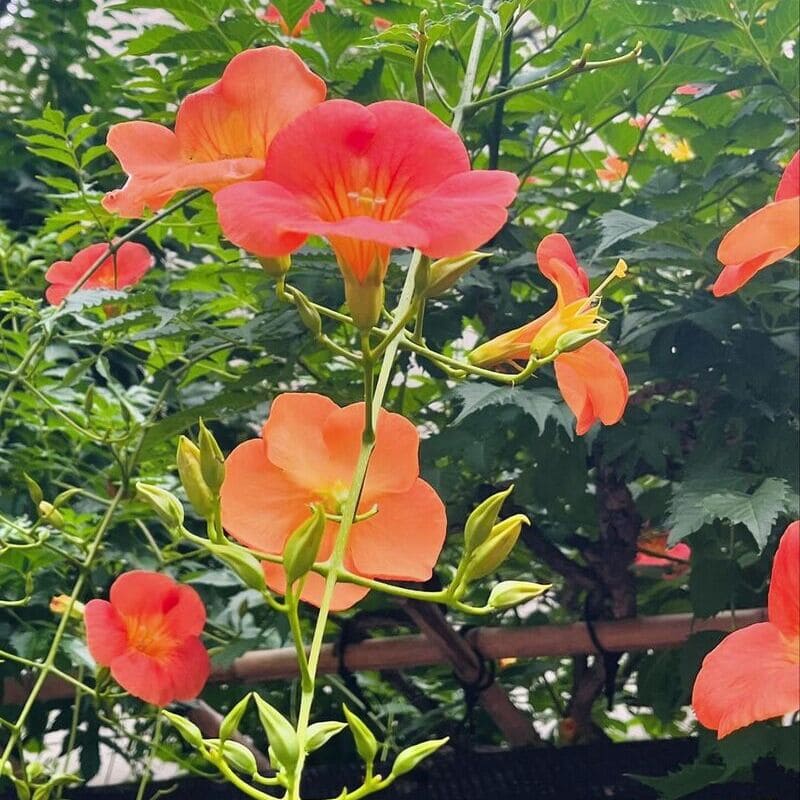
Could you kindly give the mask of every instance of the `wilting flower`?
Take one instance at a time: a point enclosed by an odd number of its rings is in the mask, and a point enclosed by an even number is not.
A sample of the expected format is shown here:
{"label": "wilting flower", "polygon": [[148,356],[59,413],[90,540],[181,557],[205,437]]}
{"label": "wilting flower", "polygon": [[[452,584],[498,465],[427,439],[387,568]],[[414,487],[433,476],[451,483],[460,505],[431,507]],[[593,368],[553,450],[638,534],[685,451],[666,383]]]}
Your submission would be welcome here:
{"label": "wilting flower", "polygon": [[[274,399],[261,439],[250,439],[233,450],[226,460],[226,475],[221,492],[222,523],[228,533],[244,545],[263,552],[281,554],[289,534],[311,516],[311,504],[322,504],[329,515],[339,515],[350,488],[360,446],[364,417],[363,402],[341,408],[323,395],[308,393],[286,393]],[[445,508],[433,488],[419,477],[418,450],[420,437],[412,424],[402,416],[381,410],[378,420],[375,445],[355,521],[350,532],[344,566],[357,575],[393,580],[427,581],[443,545],[446,528]],[[352,584],[337,583],[332,608],[347,609],[367,594],[368,590]],[[314,572],[307,574],[302,598],[319,606],[324,579]],[[266,582],[278,593],[286,591],[282,566],[264,562]],[[321,562],[330,556],[339,522],[329,519],[318,558]]]}
{"label": "wilting flower", "polygon": [[600,169],[596,170],[596,174],[601,180],[610,181],[616,181],[623,180],[628,173],[629,165],[623,160],[616,156],[609,156],[603,162],[605,169]]}
{"label": "wilting flower", "polygon": [[178,109],[174,132],[164,126],[145,121],[124,122],[111,127],[107,140],[108,147],[116,155],[129,178],[123,187],[106,195],[102,203],[106,209],[125,217],[141,216],[145,208],[160,210],[178,191],[199,187],[214,191],[235,182],[262,177],[266,152],[277,132],[303,112],[325,99],[325,83],[310,71],[296,54],[282,47],[266,47],[237,54],[227,65],[219,81],[186,97]]}
{"label": "wilting flower", "polygon": [[110,601],[94,599],[86,604],[84,616],[89,651],[98,664],[109,668],[115,681],[132,695],[155,705],[165,706],[174,701],[195,699],[202,690],[210,673],[210,659],[199,638],[206,620],[205,607],[196,591],[188,586],[177,583],[167,575],[139,570],[125,573],[115,580],[110,591]]}
{"label": "wilting flower", "polygon": [[228,239],[261,257],[285,256],[300,247],[310,234],[328,238],[342,271],[351,312],[363,328],[375,323],[380,311],[382,286],[392,247],[416,247],[431,258],[452,257],[473,250],[493,236],[507,220],[506,206],[514,199],[519,179],[510,172],[471,170],[468,154],[459,136],[428,111],[412,102],[385,101],[366,106],[347,100],[332,100],[315,107],[282,131],[269,148],[263,181],[250,181],[227,187],[215,195],[221,226]]}
{"label": "wilting flower", "polygon": [[[119,289],[128,288],[139,282],[154,264],[154,258],[144,245],[126,241],[113,255],[109,255],[81,286],[82,289]],[[46,291],[47,301],[52,305],[59,305],[86,273],[108,250],[108,243],[97,243],[81,250],[69,261],[59,261],[52,263],[44,278],[51,284]]]}
{"label": "wilting flower", "polygon": [[634,561],[634,568],[656,568],[665,572],[665,577],[674,578],[684,574],[688,571],[691,554],[691,548],[686,544],[681,542],[672,547],[668,547],[668,533],[661,533],[645,532],[639,539],[637,543],[638,551]]}
{"label": "wilting flower", "polygon": [[325,4],[320,0],[314,0],[313,4],[309,7],[290,32],[287,24],[282,14],[274,4],[270,4],[266,11],[262,16],[263,21],[273,24],[278,24],[283,34],[296,38],[300,36],[302,32],[310,27],[312,14],[325,11]]}
{"label": "wilting flower", "polygon": [[724,236],[717,251],[717,259],[723,263],[724,268],[712,287],[713,294],[718,297],[732,293],[740,288],[762,269],[785,258],[800,246],[800,151],[798,151],[787,166],[779,183],[774,200],[741,221]]}
{"label": "wilting flower", "polygon": [[703,85],[690,83],[679,86],[675,89],[674,93],[678,95],[693,96],[703,91],[704,87]]}
{"label": "wilting flower", "polygon": [[784,533],[774,560],[768,598],[768,622],[754,624],[734,631],[706,656],[694,685],[692,703],[696,716],[703,726],[717,731],[718,739],[753,723],[800,711],[800,522],[792,522]]}
{"label": "wilting flower", "polygon": [[[557,288],[556,304],[546,313],[529,323],[499,336],[480,346],[469,355],[470,361],[483,366],[490,366],[512,361],[527,361],[532,351],[540,356],[551,354],[558,347],[560,336],[598,335],[591,328],[598,323],[595,299],[589,295],[588,277],[578,263],[566,238],[560,234],[550,234],[544,238],[537,249],[537,262],[540,270]],[[576,429],[579,435],[586,433],[597,420],[609,426],[619,421],[626,407],[628,394],[628,380],[619,360],[607,346],[593,338],[572,352],[561,352],[555,359],[555,370],[558,386],[567,404],[577,418]],[[624,261],[611,274],[616,277],[624,274]]]}

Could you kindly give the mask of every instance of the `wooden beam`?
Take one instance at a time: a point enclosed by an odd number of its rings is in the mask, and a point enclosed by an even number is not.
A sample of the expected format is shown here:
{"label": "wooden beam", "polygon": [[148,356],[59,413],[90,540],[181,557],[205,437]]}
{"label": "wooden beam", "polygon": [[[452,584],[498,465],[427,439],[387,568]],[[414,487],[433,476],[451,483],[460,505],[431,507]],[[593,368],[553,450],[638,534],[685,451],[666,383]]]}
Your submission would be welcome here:
{"label": "wooden beam", "polygon": [[[680,647],[693,632],[712,630],[727,632],[768,619],[765,607],[738,611],[733,615],[728,612],[703,620],[694,618],[691,614],[672,614],[596,623],[594,627],[598,640],[606,650],[617,652]],[[551,657],[595,653],[596,649],[584,623],[566,625],[485,627],[472,629],[463,637],[485,659]],[[397,670],[452,663],[436,642],[423,635],[404,635],[363,641],[347,647],[343,665],[350,671],[393,669]],[[227,668],[214,671],[210,679],[215,682],[250,683],[294,678],[298,675],[295,648],[252,651],[238,658]],[[31,680],[6,678],[3,684],[3,704],[21,704],[26,700]],[[71,697],[74,690],[67,682],[55,678],[48,680],[40,697],[44,701]],[[322,674],[339,672],[340,662],[332,644],[322,648],[318,672]]]}

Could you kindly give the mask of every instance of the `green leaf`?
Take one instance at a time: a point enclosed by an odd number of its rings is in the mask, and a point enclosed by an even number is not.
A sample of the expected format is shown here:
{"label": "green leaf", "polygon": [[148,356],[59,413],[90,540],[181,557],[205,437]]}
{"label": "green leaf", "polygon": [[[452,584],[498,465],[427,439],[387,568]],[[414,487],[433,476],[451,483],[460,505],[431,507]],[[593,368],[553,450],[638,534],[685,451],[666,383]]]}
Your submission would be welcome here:
{"label": "green leaf", "polygon": [[612,210],[602,215],[599,220],[601,231],[601,238],[594,252],[595,256],[605,251],[612,245],[619,241],[640,235],[655,227],[658,223],[652,220],[642,218],[620,210]]}

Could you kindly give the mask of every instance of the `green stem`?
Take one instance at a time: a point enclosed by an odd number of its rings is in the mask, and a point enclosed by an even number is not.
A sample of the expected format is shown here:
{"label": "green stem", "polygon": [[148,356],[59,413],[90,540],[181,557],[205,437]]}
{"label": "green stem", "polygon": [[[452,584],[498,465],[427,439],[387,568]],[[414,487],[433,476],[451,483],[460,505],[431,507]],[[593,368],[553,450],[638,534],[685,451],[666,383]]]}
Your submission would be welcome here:
{"label": "green stem", "polygon": [[136,796],[136,800],[144,800],[145,792],[152,776],[152,765],[156,749],[160,746],[163,717],[159,714],[156,718],[152,740],[148,749],[148,753],[144,771],[140,780]]}
{"label": "green stem", "polygon": [[[481,55],[482,48],[488,23],[488,12],[478,18],[466,67],[462,92],[455,110],[451,126],[452,130],[459,132],[463,122],[465,110],[470,106]],[[482,5],[483,12],[491,11],[492,0],[483,0]]]}

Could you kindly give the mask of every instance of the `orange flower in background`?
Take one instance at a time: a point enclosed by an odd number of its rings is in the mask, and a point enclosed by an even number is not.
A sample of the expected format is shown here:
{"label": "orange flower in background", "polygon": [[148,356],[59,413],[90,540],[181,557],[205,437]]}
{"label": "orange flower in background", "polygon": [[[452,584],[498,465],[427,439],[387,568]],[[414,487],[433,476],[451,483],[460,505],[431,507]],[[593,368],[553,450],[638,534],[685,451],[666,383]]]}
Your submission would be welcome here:
{"label": "orange flower in background", "polygon": [[[222,523],[227,532],[244,545],[268,553],[280,554],[289,535],[310,516],[312,503],[322,503],[329,514],[338,515],[348,494],[359,451],[364,418],[364,403],[357,403],[342,408],[322,395],[310,393],[286,393],[274,399],[260,439],[251,439],[236,447],[226,460],[226,476],[221,491]],[[349,538],[344,567],[364,577],[409,581],[428,580],[444,543],[446,524],[445,507],[431,486],[419,478],[418,450],[419,438],[416,428],[402,416],[381,409],[378,420],[376,440],[358,510],[365,518],[353,523]],[[346,609],[365,596],[369,590],[352,584],[338,583],[332,605],[335,610]],[[316,573],[308,573],[301,598],[319,606],[325,580]],[[286,591],[282,566],[264,562],[266,582],[278,593]],[[328,521],[318,560],[329,558],[339,523]]]}
{"label": "orange flower in background", "polygon": [[302,32],[310,27],[312,14],[325,11],[325,4],[320,0],[314,0],[313,4],[306,11],[290,32],[287,24],[282,14],[274,4],[270,4],[266,11],[262,16],[263,21],[273,24],[278,24],[283,34],[288,35],[295,38],[301,36]]}
{"label": "orange flower in background", "polygon": [[[565,401],[576,417],[576,432],[583,436],[598,420],[607,426],[620,421],[626,407],[628,395],[628,379],[617,357],[605,344],[593,339],[575,351],[562,353],[554,360],[557,383]],[[491,366],[511,361],[528,361],[534,341],[555,324],[557,331],[559,318],[577,307],[584,307],[586,317],[592,304],[577,302],[589,298],[589,284],[587,275],[579,265],[567,240],[562,234],[550,234],[544,238],[537,249],[537,261],[540,271],[556,286],[557,296],[555,305],[546,313],[529,323],[499,336],[480,346],[469,355],[470,361],[483,366]],[[565,332],[569,329],[567,320],[561,329]]]}
{"label": "orange flower in background", "polygon": [[774,560],[768,598],[768,622],[751,625],[733,632],[705,657],[693,689],[692,702],[696,716],[702,725],[716,731],[719,739],[753,723],[800,711],[800,522],[792,522],[784,533]]}
{"label": "orange flower in background", "polygon": [[693,96],[704,90],[704,86],[699,84],[684,84],[676,88],[674,92],[675,94],[685,96]]}
{"label": "orange flower in background", "polygon": [[778,185],[774,201],[751,214],[731,229],[723,238],[717,250],[717,258],[725,266],[711,289],[717,298],[733,293],[747,283],[757,272],[785,258],[800,246],[800,151],[797,151],[787,166]]}
{"label": "orange flower in background", "polygon": [[373,21],[373,25],[378,32],[382,32],[389,29],[393,24],[391,21],[382,17],[375,17]]}
{"label": "orange flower in background", "polygon": [[109,668],[115,681],[133,696],[158,706],[165,706],[176,700],[192,700],[200,694],[210,674],[210,660],[200,638],[206,619],[205,607],[196,591],[190,587],[177,583],[167,575],[139,570],[125,573],[116,579],[111,588],[109,601],[94,599],[86,604],[84,616],[89,651],[97,664]]}
{"label": "orange flower in background", "polygon": [[645,128],[650,124],[653,119],[653,115],[640,115],[634,116],[629,118],[628,124],[641,130]]}
{"label": "orange flower in background", "polygon": [[266,153],[276,133],[300,114],[324,100],[326,89],[324,82],[310,71],[296,54],[282,47],[266,47],[237,54],[227,65],[219,81],[185,98],[178,109],[174,132],[164,126],[145,121],[124,122],[111,127],[107,140],[108,147],[116,155],[129,178],[123,188],[108,193],[103,200],[105,209],[125,217],[139,217],[147,207],[154,211],[162,208],[178,191],[199,187],[212,191],[233,183],[262,176]]}
{"label": "orange flower in background", "polygon": [[623,180],[628,172],[629,166],[625,161],[616,156],[609,156],[603,162],[605,169],[600,169],[596,170],[597,176],[602,180],[613,182]]}
{"label": "orange flower in background", "polygon": [[454,257],[477,248],[497,233],[507,219],[506,207],[513,201],[519,182],[511,172],[471,170],[468,153],[459,136],[423,107],[403,101],[385,101],[366,106],[347,100],[333,100],[320,104],[296,120],[276,137],[269,151],[263,181],[250,181],[228,187],[215,194],[220,223],[228,239],[256,255],[271,258],[288,255],[302,245],[309,235],[323,236],[330,242],[346,281],[353,285],[380,286],[387,269],[392,248],[418,248],[431,258]]}
{"label": "orange flower in background", "polygon": [[[119,289],[128,288],[138,283],[155,263],[154,257],[145,246],[137,243],[126,242],[112,255],[108,256],[84,283],[81,289]],[[108,251],[108,243],[97,243],[77,252],[70,261],[58,261],[52,264],[45,275],[45,279],[51,284],[46,290],[46,299],[52,305],[58,305],[77,284],[91,266]]]}
{"label": "orange flower in background", "polygon": [[634,568],[654,568],[666,571],[665,578],[675,578],[688,572],[691,555],[691,546],[681,542],[672,547],[668,547],[668,533],[661,533],[645,532],[639,539],[637,543],[638,551],[634,561]]}

